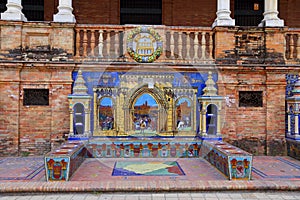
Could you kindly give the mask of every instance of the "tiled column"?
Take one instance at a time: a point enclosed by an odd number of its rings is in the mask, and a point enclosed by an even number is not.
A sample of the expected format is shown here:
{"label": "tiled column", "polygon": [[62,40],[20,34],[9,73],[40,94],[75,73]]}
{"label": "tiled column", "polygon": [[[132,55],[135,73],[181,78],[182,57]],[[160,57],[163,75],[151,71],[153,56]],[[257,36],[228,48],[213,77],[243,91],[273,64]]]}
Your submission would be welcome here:
{"label": "tiled column", "polygon": [[27,19],[22,12],[22,5],[21,0],[8,0],[6,5],[7,9],[4,13],[1,13],[1,19],[4,20],[21,21],[27,21]]}
{"label": "tiled column", "polygon": [[217,3],[217,13],[216,11],[217,17],[214,22],[212,26],[214,27],[217,26],[235,26],[235,20],[230,17],[230,12],[231,14],[230,7],[230,0],[218,0]]}
{"label": "tiled column", "polygon": [[58,13],[54,15],[54,22],[66,22],[75,23],[76,21],[75,17],[72,13],[73,10],[72,5],[72,0],[59,0]]}
{"label": "tiled column", "polygon": [[259,26],[272,27],[283,27],[284,25],[284,20],[279,19],[278,17],[278,13],[279,13],[277,9],[278,9],[278,1],[276,0],[265,0],[264,4],[265,6],[265,12],[263,13],[264,17],[264,18]]}

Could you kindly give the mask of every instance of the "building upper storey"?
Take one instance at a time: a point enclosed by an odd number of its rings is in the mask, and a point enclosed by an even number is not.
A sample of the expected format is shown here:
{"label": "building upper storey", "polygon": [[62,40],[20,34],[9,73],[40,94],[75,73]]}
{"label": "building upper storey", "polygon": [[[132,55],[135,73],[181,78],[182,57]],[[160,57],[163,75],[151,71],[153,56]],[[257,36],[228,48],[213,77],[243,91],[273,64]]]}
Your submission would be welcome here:
{"label": "building upper storey", "polygon": [[[300,19],[299,0],[218,0],[214,1],[202,0],[196,1],[188,0],[184,1],[174,0],[100,0],[91,2],[85,1],[59,0],[7,0],[0,3],[1,18],[0,25],[1,40],[0,47],[1,52],[0,59],[4,60],[41,61],[99,61],[104,62],[108,61],[129,62],[138,61],[142,62],[151,61],[179,64],[201,63],[208,64],[214,63],[229,64],[254,64],[271,63],[276,64],[299,63],[300,49]],[[151,33],[147,28],[137,29],[137,27],[146,27],[151,24],[155,31]],[[137,36],[139,32],[143,34],[134,40],[129,36]],[[21,29],[15,28],[15,24],[21,25]],[[142,46],[149,43],[148,47]]]}
{"label": "building upper storey", "polygon": [[[0,12],[7,12],[0,18],[5,19],[12,19],[12,16],[7,16],[12,12],[22,9],[21,13],[16,19],[32,21],[75,21],[80,24],[112,24],[116,25],[129,24],[144,24],[174,26],[200,26],[204,27],[211,26],[215,21],[217,17],[225,19],[229,17],[235,20],[235,26],[257,26],[263,21],[269,20],[277,17],[284,20],[284,25],[291,27],[300,27],[299,19],[300,13],[299,7],[300,2],[296,0],[217,0],[213,1],[209,0],[188,0],[184,1],[174,0],[115,0],[96,0],[92,2],[81,0],[71,1],[73,0],[4,0],[0,2]],[[71,12],[74,16],[72,18],[68,17]],[[64,14],[64,19],[58,18]],[[6,11],[10,8],[9,12]],[[21,16],[23,12],[24,16]]]}

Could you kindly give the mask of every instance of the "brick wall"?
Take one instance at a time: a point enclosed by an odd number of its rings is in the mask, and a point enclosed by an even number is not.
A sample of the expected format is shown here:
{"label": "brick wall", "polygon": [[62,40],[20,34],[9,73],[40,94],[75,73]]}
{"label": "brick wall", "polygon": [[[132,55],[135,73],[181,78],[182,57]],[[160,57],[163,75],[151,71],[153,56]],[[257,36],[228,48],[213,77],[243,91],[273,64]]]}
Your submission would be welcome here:
{"label": "brick wall", "polygon": [[0,156],[6,156],[10,155],[13,156],[18,155],[18,148],[19,142],[18,137],[19,129],[18,131],[19,125],[19,75],[19,71],[21,66],[17,64],[9,65],[5,64],[1,64],[0,67],[0,127]]}
{"label": "brick wall", "polygon": [[299,10],[300,2],[300,1],[296,0],[280,0],[279,11],[279,17],[282,19],[284,19],[285,25],[291,27],[300,27],[299,19],[300,13],[300,8]]}
{"label": "brick wall", "polygon": [[[36,66],[32,67],[22,66],[13,66],[15,65],[6,66],[3,63],[0,67],[0,91],[1,95],[0,102],[0,142],[0,156],[15,155],[42,155],[51,150],[51,145],[61,141],[64,135],[69,132],[69,108],[67,96],[71,93],[71,86],[72,82],[71,75],[73,69],[73,65],[64,65],[64,67],[58,65],[52,66]],[[49,98],[49,106],[35,106],[37,105],[27,106],[23,106],[23,89],[49,89],[50,93]]]}
{"label": "brick wall", "polygon": [[204,0],[196,2],[192,0],[178,0],[174,1],[163,1],[163,25],[186,26],[211,26],[214,21],[216,17],[217,6],[215,1]]}
{"label": "brick wall", "polygon": [[[216,48],[215,53],[219,67],[219,95],[226,97],[230,100],[228,104],[224,106],[225,111],[225,122],[222,131],[225,141],[230,142],[239,147],[254,154],[261,155],[265,154],[270,155],[286,155],[285,132],[285,94],[286,86],[285,75],[287,71],[277,69],[277,67],[267,66],[270,64],[275,65],[280,64],[284,64],[284,35],[281,29],[272,29],[258,30],[247,29],[239,30],[234,28],[226,30],[223,28],[216,28],[215,39]],[[239,107],[239,91],[263,91],[263,107]],[[233,40],[236,39],[237,43]]]}
{"label": "brick wall", "polygon": [[[230,67],[222,67],[222,70],[219,70],[219,80],[218,84],[219,90],[219,95],[229,98],[231,101],[224,105],[224,123],[222,129],[222,133],[224,140],[233,144],[247,151],[256,155],[286,155],[285,136],[285,74],[276,72],[271,69],[268,71],[257,68],[254,70],[250,71],[248,67],[241,67],[233,69]],[[262,91],[263,95],[263,107],[239,107],[239,91]]]}
{"label": "brick wall", "polygon": [[[49,151],[52,143],[59,142],[63,135],[69,131],[69,112],[67,96],[71,93],[72,75],[74,64],[65,61],[73,61],[74,43],[74,36],[73,25],[52,23],[37,23],[7,22],[1,21],[1,38],[6,38],[0,41],[0,58],[1,62],[0,67],[0,156],[15,155],[41,155]],[[23,106],[23,88],[28,89],[49,89],[50,93],[49,98],[49,106]],[[52,65],[48,61],[55,61]]]}

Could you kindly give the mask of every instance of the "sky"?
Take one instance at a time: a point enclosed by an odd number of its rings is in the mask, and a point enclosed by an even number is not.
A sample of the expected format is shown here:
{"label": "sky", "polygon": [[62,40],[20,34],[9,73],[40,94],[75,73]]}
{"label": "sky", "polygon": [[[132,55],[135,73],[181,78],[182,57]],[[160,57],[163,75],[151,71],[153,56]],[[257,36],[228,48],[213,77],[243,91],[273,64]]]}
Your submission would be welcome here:
{"label": "sky", "polygon": [[144,94],[140,96],[137,100],[135,104],[135,106],[139,106],[142,105],[147,101],[149,106],[157,106],[157,102],[155,100],[151,95],[147,94]]}

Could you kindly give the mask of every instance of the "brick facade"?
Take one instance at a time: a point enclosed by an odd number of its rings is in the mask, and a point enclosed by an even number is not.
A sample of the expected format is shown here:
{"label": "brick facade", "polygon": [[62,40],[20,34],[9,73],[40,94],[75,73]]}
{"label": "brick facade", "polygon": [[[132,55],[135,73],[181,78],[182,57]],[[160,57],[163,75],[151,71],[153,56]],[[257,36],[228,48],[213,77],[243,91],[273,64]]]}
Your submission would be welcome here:
{"label": "brick facade", "polygon": [[[35,23],[7,22],[1,21],[1,37],[6,39],[1,41],[1,51],[0,56],[2,60],[9,61],[0,64],[0,91],[1,95],[0,102],[0,142],[0,155],[42,155],[50,150],[52,145],[61,140],[64,134],[68,133],[69,129],[69,112],[67,96],[71,93],[72,75],[74,64],[70,63],[60,64],[50,64],[49,61],[62,61],[72,60],[74,48],[73,33],[73,26],[45,23]],[[49,89],[49,106],[23,106],[23,89]]]}
{"label": "brick facade", "polygon": [[[68,133],[70,125],[68,95],[72,93],[72,72],[77,71],[79,67],[85,67],[89,70],[109,68],[114,71],[129,70],[141,67],[125,53],[123,60],[110,66],[112,60],[97,60],[94,55],[89,58],[94,59],[92,63],[85,63],[84,58],[74,56],[75,49],[83,52],[92,48],[92,42],[95,51],[99,50],[97,46],[100,42],[100,28],[104,29],[106,38],[110,30],[122,31],[122,26],[95,27],[90,24],[119,24],[119,1],[93,1],[94,6],[85,1],[73,1],[74,13],[79,24],[89,24],[82,29],[92,27],[92,31],[79,30],[82,36],[76,35],[76,24],[45,22],[22,22],[0,21],[0,32],[1,36],[0,47],[0,156],[17,155],[41,155],[47,152],[54,146],[63,141],[64,135]],[[164,53],[157,62],[148,66],[149,70],[160,68],[158,72],[164,71],[161,66],[167,66],[179,71],[189,71],[200,70],[206,72],[214,68],[218,73],[218,95],[225,97],[222,112],[223,122],[221,131],[224,140],[256,155],[286,155],[285,122],[286,74],[291,72],[299,74],[299,39],[300,31],[296,29],[290,31],[287,26],[282,28],[236,27],[221,27],[201,29],[197,30],[174,27],[167,34],[174,33],[175,43],[171,45],[169,50],[179,51],[179,47],[174,47],[178,42],[178,32],[184,33],[196,31],[197,35],[196,41],[194,32],[187,41],[185,33],[183,44],[189,43],[189,48],[199,45],[197,49],[200,57],[192,61],[168,57]],[[192,1],[177,1],[165,0],[163,4],[163,24],[167,26],[201,26],[210,27],[215,18],[216,2],[204,0],[194,5]],[[23,106],[23,89],[49,89],[49,106]],[[299,11],[295,9],[296,1],[281,0],[279,8],[280,16],[290,28],[299,27]],[[261,91],[263,95],[263,103],[261,107],[239,107],[239,91]],[[58,5],[58,0],[45,1],[45,19],[51,21]],[[104,45],[114,52],[113,42],[117,39],[113,39]],[[170,45],[172,39],[166,39]],[[200,60],[202,55],[205,60]],[[231,0],[231,7],[234,7]]]}
{"label": "brick facade", "polygon": [[[286,86],[284,73],[277,72],[271,67],[267,70],[263,70],[260,67],[249,69],[249,67],[238,67],[234,69],[227,67],[220,67],[220,78],[218,83],[219,91],[219,95],[226,97],[232,101],[224,105],[224,123],[222,127],[222,135],[224,136],[224,140],[233,144],[243,149],[256,155],[261,155],[265,154],[270,155],[286,155],[285,140],[285,96]],[[262,91],[263,97],[263,107],[239,107],[239,91]]]}

